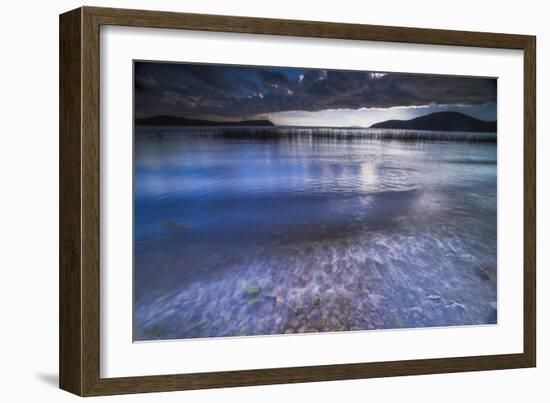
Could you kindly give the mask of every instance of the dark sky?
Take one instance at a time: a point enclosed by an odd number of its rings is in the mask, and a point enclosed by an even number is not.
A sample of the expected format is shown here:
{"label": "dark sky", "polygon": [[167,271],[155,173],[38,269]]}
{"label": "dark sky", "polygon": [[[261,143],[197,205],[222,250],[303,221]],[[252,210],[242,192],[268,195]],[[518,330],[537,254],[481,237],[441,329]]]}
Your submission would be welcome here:
{"label": "dark sky", "polygon": [[237,120],[263,118],[271,119],[275,124],[334,126],[358,125],[365,126],[387,119],[408,119],[436,111],[449,110],[460,111],[485,120],[496,120],[497,79],[448,76],[350,71],[277,67],[257,67],[199,64],[135,62],[135,106],[136,117],[146,117],[156,115],[168,115],[219,120]]}

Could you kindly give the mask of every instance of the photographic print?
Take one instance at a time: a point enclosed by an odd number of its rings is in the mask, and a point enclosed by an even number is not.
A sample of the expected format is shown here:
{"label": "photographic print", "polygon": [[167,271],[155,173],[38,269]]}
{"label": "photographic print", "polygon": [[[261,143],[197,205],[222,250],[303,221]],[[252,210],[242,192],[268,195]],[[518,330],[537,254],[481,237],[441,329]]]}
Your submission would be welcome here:
{"label": "photographic print", "polygon": [[351,71],[310,68],[134,61],[134,231],[133,328],[134,341],[256,336],[326,332],[367,331],[428,327],[487,325],[497,324],[497,78],[370,71]]}

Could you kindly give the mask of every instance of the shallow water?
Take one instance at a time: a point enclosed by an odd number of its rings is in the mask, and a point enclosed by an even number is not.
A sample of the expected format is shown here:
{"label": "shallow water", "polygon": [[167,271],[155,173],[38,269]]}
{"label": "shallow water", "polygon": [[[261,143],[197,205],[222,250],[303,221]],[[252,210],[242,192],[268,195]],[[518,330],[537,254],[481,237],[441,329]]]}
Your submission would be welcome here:
{"label": "shallow water", "polygon": [[198,136],[190,129],[159,136],[147,136],[151,128],[137,128],[135,146],[135,173],[134,340],[145,340],[395,328],[487,324],[496,323],[496,144],[289,136],[277,140],[252,138],[230,139],[213,136]]}

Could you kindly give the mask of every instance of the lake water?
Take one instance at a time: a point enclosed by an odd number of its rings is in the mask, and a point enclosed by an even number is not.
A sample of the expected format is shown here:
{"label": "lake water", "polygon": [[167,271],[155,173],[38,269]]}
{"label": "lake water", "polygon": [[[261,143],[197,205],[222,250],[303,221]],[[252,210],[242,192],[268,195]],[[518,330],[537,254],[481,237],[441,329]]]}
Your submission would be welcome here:
{"label": "lake water", "polygon": [[288,135],[280,139],[205,135],[191,129],[137,128],[135,146],[134,195],[134,340],[146,340],[442,326],[496,324],[497,279],[496,264],[496,143],[445,141],[408,141],[365,138],[343,138]]}

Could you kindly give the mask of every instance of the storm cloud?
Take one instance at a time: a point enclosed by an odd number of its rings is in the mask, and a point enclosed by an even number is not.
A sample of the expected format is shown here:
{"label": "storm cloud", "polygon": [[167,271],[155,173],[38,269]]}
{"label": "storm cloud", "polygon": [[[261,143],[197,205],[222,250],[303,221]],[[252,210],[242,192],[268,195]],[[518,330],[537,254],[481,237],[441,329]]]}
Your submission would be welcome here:
{"label": "storm cloud", "polygon": [[162,114],[192,118],[201,117],[215,117],[231,119],[247,119],[268,114],[295,111],[316,112],[331,109],[346,109],[411,107],[438,105],[480,106],[496,102],[497,92],[496,79],[453,76],[330,70],[316,69],[236,66],[199,64],[143,62],[135,62],[134,78],[135,82],[135,107],[136,117],[144,117]]}

